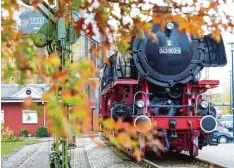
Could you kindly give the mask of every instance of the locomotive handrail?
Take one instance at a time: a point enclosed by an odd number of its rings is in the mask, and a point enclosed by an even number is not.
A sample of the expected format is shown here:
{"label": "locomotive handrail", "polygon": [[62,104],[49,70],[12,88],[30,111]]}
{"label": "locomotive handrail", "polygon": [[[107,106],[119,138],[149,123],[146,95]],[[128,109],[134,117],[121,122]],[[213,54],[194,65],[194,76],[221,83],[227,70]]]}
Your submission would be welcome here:
{"label": "locomotive handrail", "polygon": [[113,119],[113,106],[111,109],[111,119]]}
{"label": "locomotive handrail", "polygon": [[[133,109],[133,113],[134,115],[135,107],[135,99],[137,94],[141,93],[145,95],[147,97],[148,97],[147,93],[143,91],[139,91],[135,93],[134,96]],[[148,106],[146,102],[146,104],[146,109]]]}
{"label": "locomotive handrail", "polygon": [[[198,102],[197,104],[198,97],[202,96],[203,95],[207,95],[207,93],[202,93],[197,95],[195,103],[196,103],[196,106],[195,111],[196,109],[195,114],[197,112]],[[208,112],[210,112],[210,101],[208,101],[208,109],[209,107]]]}
{"label": "locomotive handrail", "polygon": [[185,107],[189,107],[187,108],[191,107],[194,107],[194,105],[150,105],[147,107],[178,107],[176,108]]}

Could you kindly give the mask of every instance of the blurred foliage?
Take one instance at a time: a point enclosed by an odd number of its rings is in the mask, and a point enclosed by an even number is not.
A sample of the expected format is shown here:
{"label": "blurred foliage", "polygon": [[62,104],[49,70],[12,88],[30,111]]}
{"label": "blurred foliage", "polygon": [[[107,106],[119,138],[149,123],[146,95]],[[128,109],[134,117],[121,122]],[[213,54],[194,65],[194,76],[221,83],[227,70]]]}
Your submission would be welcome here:
{"label": "blurred foliage", "polygon": [[[221,94],[223,95],[216,96],[211,99],[214,104],[220,104],[218,105],[226,104],[230,104],[230,96],[227,94]],[[222,106],[224,107],[220,106],[222,107],[218,106],[220,107],[216,107],[216,109],[221,110],[219,111],[223,114],[229,114],[230,112],[230,107],[228,106]]]}
{"label": "blurred foliage", "polygon": [[46,127],[44,126],[39,127],[36,131],[36,137],[48,137],[48,132]]}
{"label": "blurred foliage", "polygon": [[20,131],[20,135],[24,137],[27,137],[29,133],[28,129],[26,128],[22,128]]}
{"label": "blurred foliage", "polygon": [[10,155],[14,152],[21,147],[25,145],[33,144],[41,142],[40,140],[19,140],[21,141],[11,142],[4,142],[4,145],[2,142],[1,149],[1,158],[2,160],[6,158],[6,157]]}
{"label": "blurred foliage", "polygon": [[[216,40],[220,40],[220,32],[229,32],[233,33],[234,21],[233,16],[230,16],[228,11],[220,11],[219,5],[231,4],[229,0],[218,1],[178,1],[168,0],[162,1],[163,6],[171,6],[164,8],[161,5],[150,1],[136,0],[123,0],[119,1],[109,0],[58,0],[59,9],[55,13],[56,17],[60,17],[65,15],[67,3],[70,11],[73,7],[81,13],[85,13],[92,16],[95,21],[88,20],[87,15],[81,15],[79,21],[69,20],[70,16],[66,16],[66,23],[71,23],[75,28],[77,34],[84,33],[91,38],[95,36],[94,28],[96,28],[101,36],[102,40],[98,47],[91,47],[90,53],[95,53],[97,59],[104,54],[106,62],[108,50],[113,46],[123,53],[127,53],[132,39],[136,36],[144,37],[144,31],[157,43],[157,36],[151,32],[152,24],[160,24],[162,30],[168,22],[173,21],[179,23],[179,30],[195,36],[202,36],[206,30],[210,31]],[[23,84],[29,78],[36,74],[50,79],[51,89],[43,95],[43,100],[49,102],[45,104],[46,113],[49,117],[48,130],[60,137],[68,137],[73,132],[79,133],[91,130],[90,117],[90,104],[86,87],[95,87],[99,84],[91,79],[98,71],[94,63],[89,61],[84,54],[82,60],[71,63],[67,60],[62,72],[61,72],[59,53],[53,53],[49,55],[38,55],[31,39],[32,35],[25,35],[20,31],[15,30],[16,21],[14,18],[14,12],[19,10],[19,6],[16,1],[2,0],[1,16],[2,26],[1,30],[2,36],[2,47],[1,52],[2,58],[2,65],[4,73],[4,79],[9,81],[11,77],[15,75],[19,76],[18,83]],[[137,136],[141,135],[130,125],[121,121],[115,122],[109,119],[101,121],[105,127],[105,131],[115,144],[133,148],[134,154],[139,160],[141,154]],[[145,134],[147,141],[153,145],[160,146],[159,142],[156,137],[160,137],[161,133],[150,132]],[[32,0],[33,5],[36,9],[37,4],[43,2],[40,0]],[[5,134],[10,137],[13,136],[8,129]],[[107,133],[111,131],[117,137],[113,138],[112,134]],[[191,12],[185,12],[184,9],[189,9]],[[55,1],[49,0],[51,5]],[[173,7],[173,13],[169,12]],[[70,58],[64,57],[68,60]]]}
{"label": "blurred foliage", "polygon": [[[219,90],[219,94],[214,94],[211,98],[211,100],[214,104],[223,105],[221,104],[226,105],[230,104],[230,88],[229,84],[225,83],[227,84],[224,85],[225,87],[226,88],[220,91]],[[230,106],[217,106],[216,109],[221,110],[219,111],[223,114],[230,114]]]}
{"label": "blurred foliage", "polygon": [[162,133],[163,132],[154,130],[154,126],[155,128],[157,123],[151,125],[151,129],[149,131],[145,132],[138,132],[134,126],[129,123],[125,122],[124,123],[121,119],[115,122],[111,118],[107,119],[100,119],[100,122],[102,126],[102,131],[103,133],[110,141],[113,144],[118,148],[122,148],[123,147],[132,151],[133,152],[133,156],[139,161],[144,155],[141,150],[141,144],[144,140],[144,143],[153,148],[156,155],[160,156],[162,152],[165,152],[165,149],[161,143],[160,140],[162,137]]}
{"label": "blurred foliage", "polygon": [[7,127],[6,127],[4,123],[1,123],[1,142],[15,142],[21,140],[20,137],[15,136],[11,130]]}

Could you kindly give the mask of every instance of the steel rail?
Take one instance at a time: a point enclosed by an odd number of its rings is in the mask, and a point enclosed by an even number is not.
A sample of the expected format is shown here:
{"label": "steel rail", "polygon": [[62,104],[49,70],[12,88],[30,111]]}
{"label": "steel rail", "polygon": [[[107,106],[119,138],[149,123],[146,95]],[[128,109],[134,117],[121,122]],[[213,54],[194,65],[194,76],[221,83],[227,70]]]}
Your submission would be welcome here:
{"label": "steel rail", "polygon": [[[118,150],[126,156],[131,159],[135,161],[136,161],[137,164],[142,165],[148,168],[162,168],[162,167],[154,163],[149,160],[143,158],[139,161],[136,160],[136,158],[134,158],[131,152],[126,150],[122,147],[119,147]],[[109,144],[113,146],[113,147],[117,147],[116,146],[110,143],[108,138],[102,133],[101,132],[101,136],[107,140]]]}
{"label": "steel rail", "polygon": [[[178,156],[175,157],[179,157],[178,160],[182,160],[191,159],[191,162],[189,162],[195,166],[201,167],[214,168],[228,168],[228,167],[215,163],[214,163],[210,161],[198,158],[192,158],[189,156],[185,154],[182,154],[182,153],[178,155],[178,153],[174,153]],[[158,165],[157,163],[153,162],[150,160],[143,158],[142,157],[140,161],[137,161],[135,157],[133,157],[132,153],[124,148],[122,147],[118,147],[118,150],[126,156],[131,159],[135,161],[136,161],[137,164],[144,166],[148,168],[163,168],[163,165]],[[101,132],[102,137],[104,137],[108,142],[110,144],[115,147],[117,147],[116,146],[110,143],[108,138],[103,134]],[[168,160],[170,160],[170,157],[168,157]],[[173,157],[172,155],[171,158]]]}
{"label": "steel rail", "polygon": [[193,162],[197,163],[196,162],[205,164],[208,166],[206,167],[213,168],[228,168],[228,167],[215,163],[205,160],[198,158],[194,158],[194,160]]}
{"label": "steel rail", "polygon": [[163,168],[161,166],[157,165],[157,164],[152,162],[149,160],[143,158],[142,157],[140,161],[137,161],[136,158],[133,157],[131,152],[128,151],[123,148],[119,148],[120,151],[128,157],[132,159],[133,160],[135,160],[137,164],[142,165],[148,168]]}

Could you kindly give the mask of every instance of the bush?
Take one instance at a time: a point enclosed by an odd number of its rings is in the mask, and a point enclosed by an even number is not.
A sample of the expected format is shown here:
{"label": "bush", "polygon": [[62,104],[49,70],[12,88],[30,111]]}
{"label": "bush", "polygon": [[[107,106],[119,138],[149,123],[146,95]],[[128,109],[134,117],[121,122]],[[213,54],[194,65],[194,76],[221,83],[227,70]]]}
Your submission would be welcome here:
{"label": "bush", "polygon": [[27,137],[29,133],[29,132],[27,128],[22,128],[20,132],[21,136]]}
{"label": "bush", "polygon": [[7,127],[6,128],[4,123],[2,123],[1,126],[1,142],[15,142],[20,140],[20,138],[14,135],[12,131]]}
{"label": "bush", "polygon": [[48,137],[48,135],[47,128],[43,126],[42,126],[38,128],[36,132],[36,137]]}

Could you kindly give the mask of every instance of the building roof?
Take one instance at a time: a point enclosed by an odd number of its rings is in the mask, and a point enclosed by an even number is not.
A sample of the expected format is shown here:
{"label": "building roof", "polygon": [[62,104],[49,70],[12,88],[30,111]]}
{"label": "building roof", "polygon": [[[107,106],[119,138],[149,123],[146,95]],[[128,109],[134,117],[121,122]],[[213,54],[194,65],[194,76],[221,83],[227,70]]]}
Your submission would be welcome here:
{"label": "building roof", "polygon": [[26,92],[28,90],[30,90],[30,96],[34,99],[40,100],[41,99],[41,95],[45,92],[49,90],[50,86],[51,85],[45,84],[27,84],[23,85],[15,84],[1,84],[1,100],[23,100],[28,96]]}

